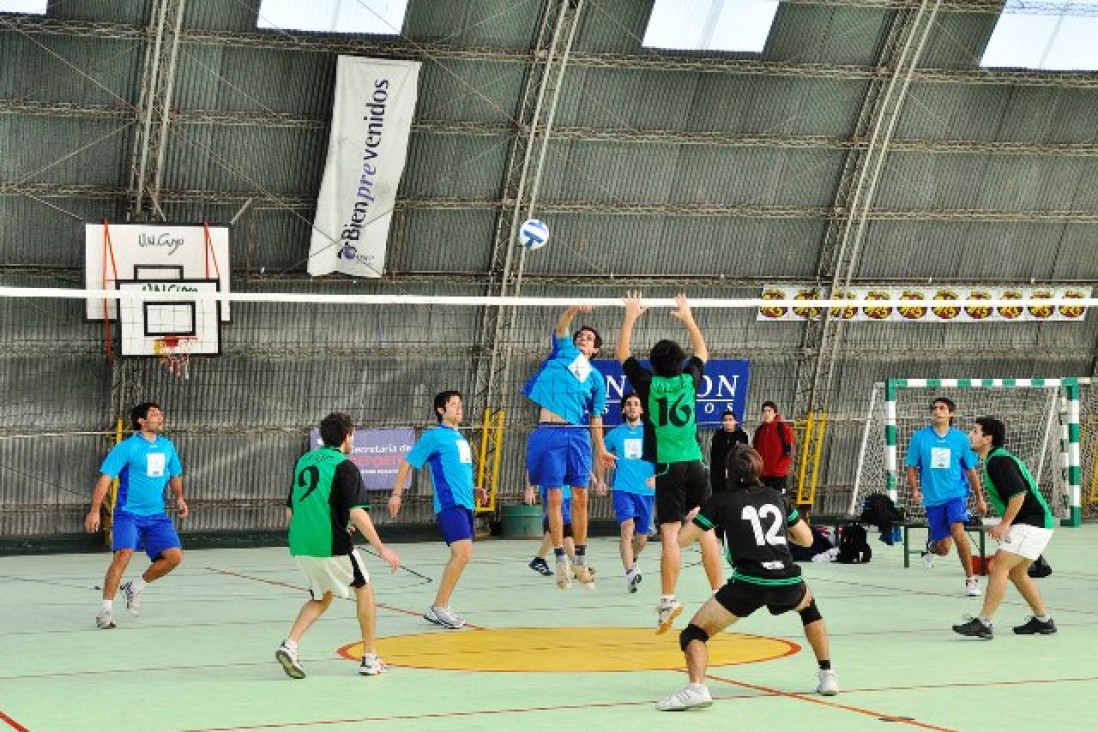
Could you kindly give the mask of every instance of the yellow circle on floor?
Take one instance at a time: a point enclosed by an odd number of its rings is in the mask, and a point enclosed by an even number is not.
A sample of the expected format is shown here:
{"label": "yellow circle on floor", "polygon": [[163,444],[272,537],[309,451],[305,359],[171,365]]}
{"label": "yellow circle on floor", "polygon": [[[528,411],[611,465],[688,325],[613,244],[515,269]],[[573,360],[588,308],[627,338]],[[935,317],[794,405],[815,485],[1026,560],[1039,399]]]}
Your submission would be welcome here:
{"label": "yellow circle on floor", "polygon": [[[386,663],[396,667],[464,671],[535,672],[599,672],[675,670],[685,667],[676,629],[658,637],[651,628],[553,627],[540,628],[471,629],[390,637],[377,640],[378,653]],[[780,639],[734,633],[721,633],[708,642],[710,668],[769,660],[794,654],[800,650],[800,645]],[[345,646],[338,651],[345,657],[360,660],[363,646],[360,642]]]}

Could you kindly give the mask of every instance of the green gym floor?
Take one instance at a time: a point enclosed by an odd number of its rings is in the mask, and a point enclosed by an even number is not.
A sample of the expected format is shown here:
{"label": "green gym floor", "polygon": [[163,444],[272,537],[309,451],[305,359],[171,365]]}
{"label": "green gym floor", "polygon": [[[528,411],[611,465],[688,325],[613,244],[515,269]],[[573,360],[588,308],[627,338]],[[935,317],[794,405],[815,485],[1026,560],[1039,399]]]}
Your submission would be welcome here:
{"label": "green gym floor", "polygon": [[977,614],[980,601],[964,597],[960,567],[952,555],[929,572],[917,562],[905,571],[901,549],[871,539],[875,557],[869,565],[801,564],[831,631],[832,657],[843,693],[827,698],[814,694],[816,667],[795,615],[772,617],[762,610],[712,643],[719,664],[709,668],[713,707],[675,715],[654,711],[654,701],[685,684],[676,635],[708,594],[695,549],[685,554],[679,595],[688,608],[671,634],[653,635],[658,585],[658,543],[641,558],[645,579],[636,595],[626,593],[614,539],[595,539],[589,551],[600,581],[597,590],[562,590],[527,567],[536,541],[492,540],[482,541],[451,603],[472,625],[463,631],[445,631],[422,620],[447,554],[442,543],[393,544],[409,571],[390,576],[375,557],[367,557],[378,598],[380,650],[392,669],[381,677],[359,677],[354,658],[359,652],[353,602],[339,600],[305,638],[300,651],[309,676],[291,680],[272,657],[306,596],[290,556],[281,548],[189,551],[181,569],[146,590],[140,617],[130,617],[116,599],[116,630],[101,631],[93,624],[108,554],[0,557],[0,650],[0,730],[336,730],[351,729],[460,730],[638,729],[687,724],[691,730],[1093,730],[1097,724],[1085,713],[1098,693],[1098,569],[1093,560],[1098,526],[1058,530],[1047,554],[1055,572],[1038,583],[1061,632],[1051,636],[1014,636],[1009,629],[1030,614],[1012,588],[997,616],[994,641],[961,638],[949,630],[964,614]]}

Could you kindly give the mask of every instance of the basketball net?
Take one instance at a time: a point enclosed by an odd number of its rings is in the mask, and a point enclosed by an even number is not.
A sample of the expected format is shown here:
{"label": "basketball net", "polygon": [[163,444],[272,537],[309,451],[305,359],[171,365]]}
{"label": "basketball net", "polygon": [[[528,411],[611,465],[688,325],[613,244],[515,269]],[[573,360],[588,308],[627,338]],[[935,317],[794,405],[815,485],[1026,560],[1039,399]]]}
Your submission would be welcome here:
{"label": "basketball net", "polygon": [[167,371],[171,375],[177,378],[189,379],[189,361],[191,349],[197,338],[189,336],[163,336],[154,340],[154,352],[160,363]]}

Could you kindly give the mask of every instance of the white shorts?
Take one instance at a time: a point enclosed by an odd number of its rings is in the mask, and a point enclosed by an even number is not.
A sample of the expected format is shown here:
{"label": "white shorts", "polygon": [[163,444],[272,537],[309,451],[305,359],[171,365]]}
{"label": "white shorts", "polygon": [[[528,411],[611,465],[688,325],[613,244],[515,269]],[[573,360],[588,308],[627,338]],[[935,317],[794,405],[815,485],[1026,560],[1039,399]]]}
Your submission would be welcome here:
{"label": "white shorts", "polygon": [[351,595],[350,587],[360,587],[369,583],[369,576],[358,550],[354,548],[350,555],[329,557],[295,556],[295,561],[308,580],[310,591],[314,599],[320,600],[327,591],[346,599]]}
{"label": "white shorts", "polygon": [[999,551],[1015,554],[1031,560],[1036,560],[1044,551],[1051,539],[1053,534],[1052,530],[1025,524],[1013,524],[999,543]]}

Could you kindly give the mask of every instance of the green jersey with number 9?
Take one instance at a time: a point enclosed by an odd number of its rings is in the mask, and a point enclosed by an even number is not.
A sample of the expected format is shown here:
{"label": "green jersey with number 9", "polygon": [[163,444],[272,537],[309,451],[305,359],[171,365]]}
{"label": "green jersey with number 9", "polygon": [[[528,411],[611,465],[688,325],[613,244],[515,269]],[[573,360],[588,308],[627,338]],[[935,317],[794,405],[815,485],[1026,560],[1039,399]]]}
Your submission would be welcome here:
{"label": "green jersey with number 9", "polygon": [[347,555],[353,546],[348,528],[350,510],[355,507],[368,507],[369,499],[359,471],[353,462],[337,448],[324,446],[307,453],[299,459],[295,467],[293,483],[285,505],[292,511],[289,529],[290,553],[295,556],[329,557]]}

